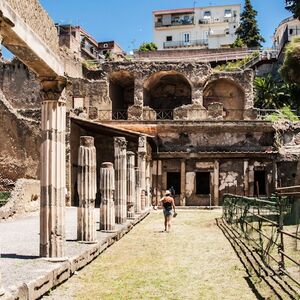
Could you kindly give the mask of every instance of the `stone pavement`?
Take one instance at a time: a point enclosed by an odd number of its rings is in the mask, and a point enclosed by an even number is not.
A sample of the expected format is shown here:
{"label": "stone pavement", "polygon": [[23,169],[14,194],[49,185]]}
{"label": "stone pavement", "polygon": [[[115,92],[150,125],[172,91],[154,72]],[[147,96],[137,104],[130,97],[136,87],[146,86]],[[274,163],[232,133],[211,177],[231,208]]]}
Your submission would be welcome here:
{"label": "stone pavement", "polygon": [[[37,213],[20,218],[0,222],[0,251],[1,255],[0,266],[0,270],[2,277],[2,284],[5,289],[10,291],[6,294],[12,296],[12,299],[19,297],[19,299],[34,299],[39,297],[58,284],[70,277],[73,273],[87,264],[96,257],[109,246],[125,234],[137,223],[147,215],[147,213],[141,215],[135,220],[128,221],[123,225],[116,225],[116,233],[106,233],[97,231],[97,237],[98,243],[86,244],[77,242],[77,213],[76,208],[66,208],[65,212],[66,224],[66,236],[65,251],[66,257],[64,261],[57,262],[39,258],[39,214]],[[99,209],[95,209],[95,220],[99,220]],[[95,228],[99,228],[99,223],[97,223]]]}

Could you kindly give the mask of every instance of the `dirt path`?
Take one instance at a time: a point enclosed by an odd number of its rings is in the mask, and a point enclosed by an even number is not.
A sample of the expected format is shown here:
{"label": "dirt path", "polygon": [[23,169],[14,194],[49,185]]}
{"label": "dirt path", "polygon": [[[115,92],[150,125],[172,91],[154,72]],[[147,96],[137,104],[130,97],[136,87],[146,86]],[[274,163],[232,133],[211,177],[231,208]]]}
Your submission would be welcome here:
{"label": "dirt path", "polygon": [[163,228],[161,211],[153,213],[121,240],[115,244],[88,266],[60,287],[50,293],[45,299],[161,299],[244,299],[257,299],[248,284],[247,274],[235,253],[223,234],[216,224],[215,218],[220,217],[221,211],[184,210],[179,212],[171,233],[160,232]]}

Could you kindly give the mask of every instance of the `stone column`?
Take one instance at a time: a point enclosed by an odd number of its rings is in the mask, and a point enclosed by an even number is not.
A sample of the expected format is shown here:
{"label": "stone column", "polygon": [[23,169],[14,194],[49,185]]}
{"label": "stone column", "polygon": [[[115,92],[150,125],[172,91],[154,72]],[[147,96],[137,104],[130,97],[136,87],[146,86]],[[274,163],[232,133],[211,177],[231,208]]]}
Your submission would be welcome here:
{"label": "stone column", "polygon": [[115,137],[114,140],[115,162],[115,176],[116,184],[115,197],[116,219],[116,224],[122,224],[126,222],[127,218],[127,170],[126,155],[126,151],[127,143],[124,137]]}
{"label": "stone column", "polygon": [[244,162],[244,194],[245,196],[249,196],[249,162],[250,161],[246,160]]}
{"label": "stone column", "polygon": [[115,189],[115,172],[112,163],[108,162],[104,162],[101,166],[100,171],[100,191],[101,195],[100,216],[100,230],[107,231],[115,231],[115,206],[113,198]]}
{"label": "stone column", "polygon": [[135,168],[135,172],[136,190],[136,197],[135,208],[135,212],[136,214],[140,214],[141,212],[141,187],[140,176],[140,172],[139,168]]}
{"label": "stone column", "polygon": [[64,84],[57,81],[43,81],[43,96],[41,118],[42,141],[41,150],[41,189],[40,212],[40,256],[45,257],[64,257],[64,219],[66,176],[65,133],[66,121],[66,108],[65,101],[62,95]]}
{"label": "stone column", "polygon": [[215,160],[214,165],[214,178],[213,182],[214,202],[213,200],[214,206],[219,206],[219,161]]}
{"label": "stone column", "polygon": [[151,202],[150,186],[150,173],[151,175],[150,168],[150,160],[146,160],[146,208],[149,208],[151,205],[152,200]]}
{"label": "stone column", "polygon": [[96,193],[97,184],[96,179],[96,149],[94,146],[94,138],[90,136],[81,136],[80,139],[80,145],[78,157],[78,183],[79,205],[77,209],[77,240],[82,241],[92,242],[96,240],[96,230],[95,226],[94,213]]}
{"label": "stone column", "polygon": [[249,165],[249,172],[248,176],[249,180],[249,196],[252,197],[254,196],[254,184],[255,186],[254,179],[254,167],[253,165]]}
{"label": "stone column", "polygon": [[185,206],[186,204],[186,194],[185,196],[186,190],[186,163],[185,159],[182,159],[180,162],[181,173],[180,180],[180,187],[181,191],[180,198],[180,204],[181,206]]}
{"label": "stone column", "polygon": [[135,155],[133,152],[129,151],[127,153],[127,218],[134,218],[135,214],[135,205],[136,199],[135,201],[136,195],[136,184],[135,163]]}
{"label": "stone column", "polygon": [[147,146],[146,136],[142,135],[139,137],[138,150],[138,167],[140,172],[140,176],[141,196],[141,210],[144,211],[146,207],[146,160],[146,154],[147,150],[146,146]]}

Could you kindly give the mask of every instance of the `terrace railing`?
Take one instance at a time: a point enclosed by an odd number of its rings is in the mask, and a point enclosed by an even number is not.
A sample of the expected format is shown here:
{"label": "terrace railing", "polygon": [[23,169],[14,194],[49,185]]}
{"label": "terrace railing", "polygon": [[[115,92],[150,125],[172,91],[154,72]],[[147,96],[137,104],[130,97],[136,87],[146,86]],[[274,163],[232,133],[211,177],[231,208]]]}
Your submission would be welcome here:
{"label": "terrace railing", "polygon": [[247,243],[254,252],[258,254],[263,262],[270,270],[274,270],[281,276],[285,276],[300,288],[300,254],[299,215],[295,218],[294,222],[288,222],[288,217],[293,213],[292,206],[294,206],[294,196],[300,196],[300,185],[295,193],[294,189],[287,192],[283,189],[279,189],[278,194],[268,198],[252,198],[233,195],[229,194],[225,194],[223,198],[223,218],[230,227],[232,227],[237,234],[236,242],[241,243]]}

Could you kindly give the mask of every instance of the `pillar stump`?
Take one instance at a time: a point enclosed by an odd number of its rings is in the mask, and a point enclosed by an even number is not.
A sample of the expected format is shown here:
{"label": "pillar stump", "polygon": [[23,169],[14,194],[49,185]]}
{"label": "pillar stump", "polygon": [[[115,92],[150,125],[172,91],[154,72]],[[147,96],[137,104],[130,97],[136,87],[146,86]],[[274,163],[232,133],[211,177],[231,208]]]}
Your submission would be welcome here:
{"label": "pillar stump", "polygon": [[109,162],[104,162],[106,163],[102,163],[100,171],[100,191],[101,195],[100,214],[100,230],[105,231],[115,231],[115,205],[114,201],[113,196],[115,189],[115,171],[113,167],[113,164]]}
{"label": "pillar stump", "polygon": [[124,224],[127,220],[127,172],[126,151],[127,143],[125,138],[121,137],[115,137],[114,140],[115,162],[115,185],[116,183],[115,195],[116,220],[116,224]]}
{"label": "pillar stump", "polygon": [[78,183],[79,205],[77,209],[77,238],[79,241],[92,242],[96,240],[96,230],[95,226],[94,213],[96,193],[97,184],[96,181],[96,149],[94,145],[94,138],[90,136],[81,136],[80,139],[80,144],[78,158]]}
{"label": "pillar stump", "polygon": [[139,137],[138,150],[138,166],[140,173],[140,186],[141,190],[140,194],[141,202],[141,211],[144,211],[146,207],[146,154],[147,150],[146,145],[146,136],[143,135]]}
{"label": "pillar stump", "polygon": [[135,202],[136,195],[135,168],[135,155],[133,152],[129,151],[128,153],[127,151],[127,218],[134,218],[135,214]]}
{"label": "pillar stump", "polygon": [[40,256],[53,258],[64,256],[64,214],[65,202],[66,170],[65,139],[66,117],[66,109],[65,100],[62,93],[64,88],[64,84],[57,81],[42,81],[43,88],[42,92],[43,96],[41,118],[42,143],[41,146],[41,189],[40,212]]}

